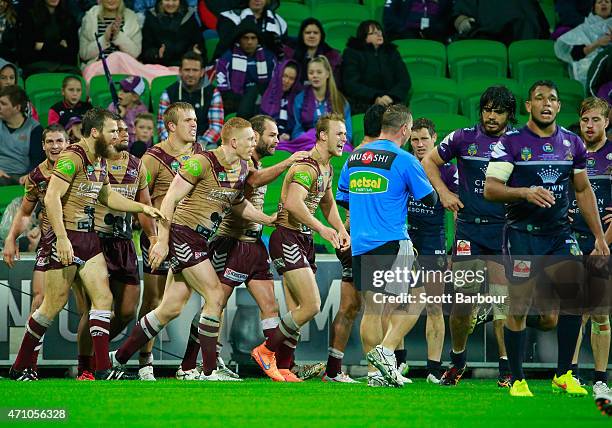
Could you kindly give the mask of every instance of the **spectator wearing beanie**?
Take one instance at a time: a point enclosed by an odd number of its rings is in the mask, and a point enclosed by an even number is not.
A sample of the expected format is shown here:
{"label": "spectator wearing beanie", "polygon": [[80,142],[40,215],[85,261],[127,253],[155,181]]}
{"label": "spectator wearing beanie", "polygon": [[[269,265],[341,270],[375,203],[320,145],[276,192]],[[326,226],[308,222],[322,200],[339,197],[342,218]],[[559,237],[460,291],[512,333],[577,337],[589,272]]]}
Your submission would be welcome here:
{"label": "spectator wearing beanie", "polygon": [[118,94],[119,102],[119,107],[118,111],[112,103],[109,105],[108,110],[119,114],[128,126],[129,140],[131,145],[135,140],[135,120],[138,114],[148,111],[147,107],[143,104],[140,98],[143,94],[146,88],[144,80],[138,76],[130,76],[119,83],[120,89]]}

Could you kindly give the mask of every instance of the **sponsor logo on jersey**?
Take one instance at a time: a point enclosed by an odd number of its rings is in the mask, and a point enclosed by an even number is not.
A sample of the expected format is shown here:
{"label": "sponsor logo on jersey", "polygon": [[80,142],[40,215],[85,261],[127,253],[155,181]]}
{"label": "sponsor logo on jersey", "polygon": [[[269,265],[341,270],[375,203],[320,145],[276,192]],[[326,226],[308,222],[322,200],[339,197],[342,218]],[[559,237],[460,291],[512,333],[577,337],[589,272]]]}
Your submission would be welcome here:
{"label": "sponsor logo on jersey", "polygon": [[227,173],[223,171],[218,173],[218,180],[221,181],[227,181]]}
{"label": "sponsor logo on jersey", "polygon": [[111,171],[118,171],[122,170],[122,166],[120,165],[111,165]]}
{"label": "sponsor logo on jersey", "polygon": [[359,150],[350,155],[348,162],[348,167],[365,166],[382,169],[390,170],[392,164],[397,155],[397,154],[389,151],[372,149],[374,150],[367,150],[363,151]]}
{"label": "sponsor logo on jersey", "polygon": [[126,174],[130,176],[134,177],[138,176],[138,171],[135,169],[131,169],[127,171]]}
{"label": "sponsor logo on jersey", "polygon": [[596,164],[596,160],[593,158],[588,158],[587,161],[587,167],[590,168],[594,168]]}
{"label": "sponsor logo on jersey", "polygon": [[75,166],[74,162],[70,159],[59,159],[56,163],[56,164],[55,168],[60,172],[66,175],[71,176],[75,173]]}
{"label": "sponsor logo on jersey", "polygon": [[199,177],[202,172],[202,167],[200,163],[199,163],[197,159],[190,159],[185,162],[183,166],[184,170],[194,177]]}
{"label": "sponsor logo on jersey", "polygon": [[542,148],[542,150],[546,153],[552,153],[554,150],[554,148],[552,144],[550,143],[545,143]]}
{"label": "sponsor logo on jersey", "polygon": [[466,240],[460,240],[457,242],[456,251],[456,255],[471,255],[471,242]]}
{"label": "sponsor logo on jersey", "polygon": [[293,176],[293,181],[304,186],[308,189],[311,187],[312,183],[312,177],[307,172],[303,171],[297,171]]}
{"label": "sponsor logo on jersey", "polygon": [[171,162],[170,166],[174,173],[175,171],[175,173],[179,170],[180,166],[180,163],[176,160],[175,160]]}
{"label": "sponsor logo on jersey", "polygon": [[239,272],[235,271],[229,268],[226,268],[224,273],[224,277],[233,281],[239,282],[243,282],[247,280],[248,276],[249,275]]}
{"label": "sponsor logo on jersey", "polygon": [[365,171],[358,171],[350,174],[350,178],[349,189],[350,193],[383,193],[387,191],[388,185],[388,179],[377,173]]}
{"label": "sponsor logo on jersey", "polygon": [[531,261],[529,261],[515,260],[513,264],[513,276],[519,278],[529,278],[531,269]]}
{"label": "sponsor logo on jersey", "polygon": [[469,156],[474,156],[476,155],[478,150],[477,149],[477,145],[474,143],[473,143],[469,145],[468,148],[467,152]]}
{"label": "sponsor logo on jersey", "polygon": [[532,157],[532,153],[530,148],[528,147],[523,147],[521,150],[521,159],[525,161],[527,161],[531,159]]}

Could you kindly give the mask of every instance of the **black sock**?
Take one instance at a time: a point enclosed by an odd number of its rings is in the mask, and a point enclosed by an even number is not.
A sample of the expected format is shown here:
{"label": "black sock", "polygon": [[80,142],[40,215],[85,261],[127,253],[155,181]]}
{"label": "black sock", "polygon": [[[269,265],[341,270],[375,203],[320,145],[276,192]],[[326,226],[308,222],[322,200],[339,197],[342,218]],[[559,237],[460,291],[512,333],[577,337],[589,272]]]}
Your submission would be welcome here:
{"label": "black sock", "polygon": [[466,350],[463,351],[459,353],[455,353],[451,348],[450,356],[451,360],[451,362],[455,367],[459,368],[463,368],[466,364]]}
{"label": "black sock", "polygon": [[508,357],[508,362],[511,370],[512,378],[512,383],[516,380],[522,380],[525,378],[522,365],[525,352],[526,340],[526,330],[516,331],[509,330],[507,327],[504,327],[504,339]]}
{"label": "black sock", "polygon": [[540,315],[527,315],[526,318],[526,326],[529,327],[539,330],[543,331],[540,324],[541,320],[541,319]]}
{"label": "black sock", "polygon": [[509,373],[510,373],[510,369],[509,362],[507,358],[499,358],[498,364],[499,370],[500,375],[505,375]]}
{"label": "black sock", "polygon": [[560,315],[557,327],[558,351],[558,357],[557,376],[561,376],[571,369],[571,363],[575,349],[581,326],[582,317],[579,315]]}
{"label": "black sock", "polygon": [[427,362],[427,369],[429,373],[433,374],[436,378],[440,377],[441,366],[441,362],[428,359]]}
{"label": "black sock", "polygon": [[578,376],[579,372],[579,365],[577,364],[572,363],[570,367],[570,371],[571,369],[574,376]]}
{"label": "black sock", "polygon": [[595,383],[599,381],[604,382],[602,383],[607,383],[607,372],[603,371],[594,371],[593,382]]}
{"label": "black sock", "polygon": [[398,349],[400,350],[395,350],[394,352],[396,359],[398,369],[399,367],[402,363],[406,363],[406,359],[407,353],[405,349]]}

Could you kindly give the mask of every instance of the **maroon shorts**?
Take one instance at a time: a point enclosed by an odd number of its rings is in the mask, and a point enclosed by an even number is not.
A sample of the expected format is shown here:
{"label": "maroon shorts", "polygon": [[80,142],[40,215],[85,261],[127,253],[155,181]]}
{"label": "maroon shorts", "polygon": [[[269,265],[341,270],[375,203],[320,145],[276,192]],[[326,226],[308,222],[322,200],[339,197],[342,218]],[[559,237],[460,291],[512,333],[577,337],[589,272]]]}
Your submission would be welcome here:
{"label": "maroon shorts", "polygon": [[313,239],[311,234],[305,234],[298,231],[286,228],[278,225],[271,235],[269,247],[272,260],[275,267],[279,275],[283,275],[284,273],[289,271],[308,267],[312,269],[313,273],[317,270],[315,262],[315,253]]}
{"label": "maroon shorts", "polygon": [[140,277],[138,267],[138,262],[134,244],[132,240],[113,238],[100,238],[100,240],[105,258],[110,279],[126,284],[133,285],[140,285]]}
{"label": "maroon shorts", "polygon": [[341,264],[342,268],[342,281],[349,282],[353,283],[352,264],[352,255],[351,246],[345,250],[336,249],[336,254]]}
{"label": "maroon shorts", "polygon": [[42,246],[41,248],[42,239],[41,239],[36,250],[36,255],[34,271],[37,271],[44,272],[48,269],[48,265],[45,261],[45,257],[42,256]]}
{"label": "maroon shorts", "polygon": [[[89,260],[102,252],[102,247],[98,236],[94,231],[86,232],[67,230],[67,236],[72,246],[74,255],[72,265],[82,266]],[[37,257],[37,266],[40,260],[43,270],[49,270],[62,269],[66,267],[60,261],[56,251],[56,237],[53,231],[49,231],[41,238],[39,255]]]}
{"label": "maroon shorts", "polygon": [[217,236],[210,241],[209,246],[212,264],[219,278],[220,282],[229,286],[235,287],[253,280],[272,280],[273,276],[270,270],[270,259],[266,248],[263,242],[259,239],[255,242],[244,242],[231,237],[223,237]]}
{"label": "maroon shorts", "polygon": [[207,253],[209,252],[206,238],[189,227],[172,223],[170,228],[169,251],[168,257],[169,263],[169,267],[174,274],[180,274],[182,270],[196,265],[210,258]]}
{"label": "maroon shorts", "polygon": [[167,258],[158,268],[158,269],[153,272],[152,273],[148,257],[148,253],[150,245],[150,241],[146,234],[142,230],[140,238],[140,246],[142,255],[143,263],[143,272],[149,274],[166,276],[169,269],[169,263]]}

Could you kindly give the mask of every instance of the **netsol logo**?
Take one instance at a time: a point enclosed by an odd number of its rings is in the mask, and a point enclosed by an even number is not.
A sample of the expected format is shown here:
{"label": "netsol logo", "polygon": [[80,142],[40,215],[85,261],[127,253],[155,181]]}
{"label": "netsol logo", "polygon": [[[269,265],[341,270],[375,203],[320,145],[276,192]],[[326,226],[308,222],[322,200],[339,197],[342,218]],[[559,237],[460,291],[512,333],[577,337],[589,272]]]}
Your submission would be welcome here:
{"label": "netsol logo", "polygon": [[373,172],[363,171],[359,171],[350,174],[349,192],[354,193],[383,193],[387,191],[388,185],[388,179],[381,175]]}

